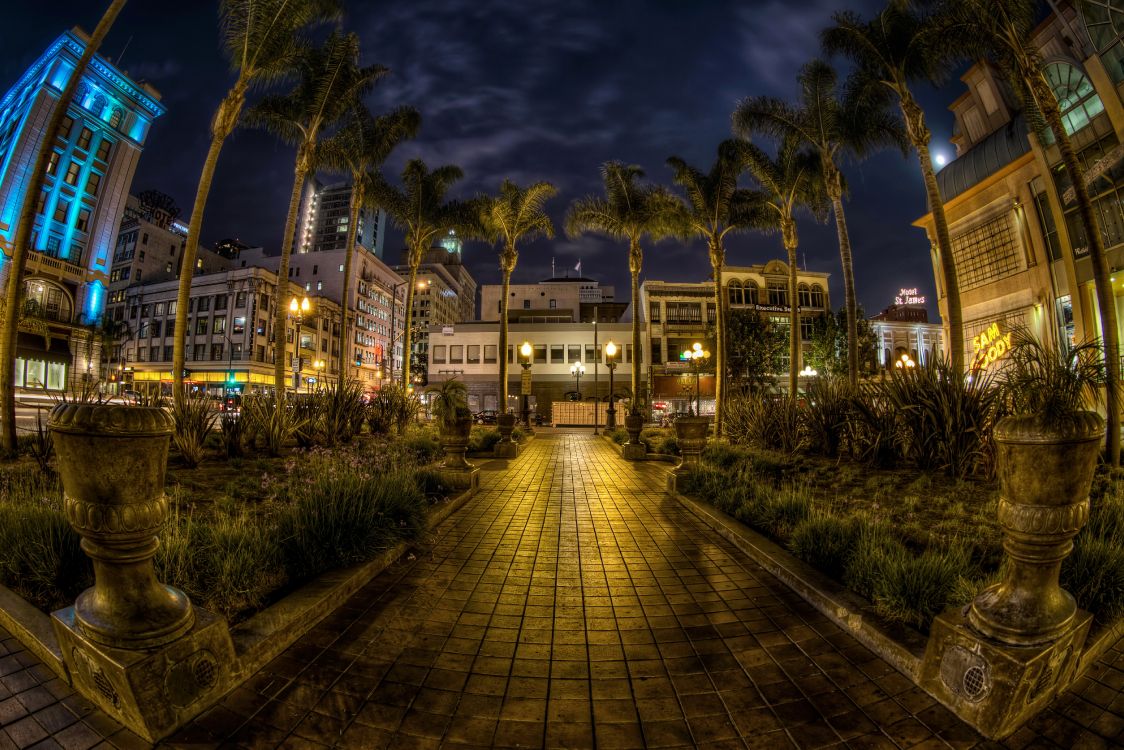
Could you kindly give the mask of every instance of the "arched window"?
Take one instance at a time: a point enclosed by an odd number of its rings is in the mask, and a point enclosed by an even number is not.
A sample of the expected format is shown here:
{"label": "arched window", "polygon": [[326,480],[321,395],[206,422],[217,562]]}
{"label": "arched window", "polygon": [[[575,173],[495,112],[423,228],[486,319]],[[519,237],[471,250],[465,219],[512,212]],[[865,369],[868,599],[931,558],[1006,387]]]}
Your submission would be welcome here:
{"label": "arched window", "polygon": [[768,287],[768,304],[774,306],[788,306],[788,293],[787,286],[782,282],[769,282]]}
{"label": "arched window", "polygon": [[728,284],[728,289],[729,305],[740,305],[744,304],[743,291],[740,281],[732,280]]}
{"label": "arched window", "polygon": [[1045,67],[1044,73],[1059,102],[1064,127],[1067,133],[1071,135],[1088,125],[1093,118],[1104,111],[1104,106],[1088,78],[1077,67],[1065,62],[1052,62]]}
{"label": "arched window", "polygon": [[102,93],[97,93],[92,98],[89,109],[94,115],[100,117],[102,112],[108,104],[106,97]]}
{"label": "arched window", "polygon": [[812,303],[810,287],[806,284],[802,283],[798,285],[798,304],[802,307],[810,307]]}
{"label": "arched window", "polygon": [[818,308],[825,308],[825,297],[823,288],[820,285],[816,284],[811,286],[811,307]]}
{"label": "arched window", "polygon": [[72,305],[69,297],[64,290],[51,282],[38,278],[26,279],[25,289],[24,314],[31,317],[71,323]]}
{"label": "arched window", "polygon": [[109,122],[109,126],[116,129],[120,127],[123,121],[124,117],[123,109],[118,106],[113,107]]}
{"label": "arched window", "polygon": [[750,280],[745,283],[744,297],[746,305],[753,305],[758,303],[758,286],[754,281]]}
{"label": "arched window", "polygon": [[1124,80],[1124,43],[1121,38],[1124,34],[1124,0],[1086,0],[1080,8],[1088,33],[1114,83],[1118,83]]}

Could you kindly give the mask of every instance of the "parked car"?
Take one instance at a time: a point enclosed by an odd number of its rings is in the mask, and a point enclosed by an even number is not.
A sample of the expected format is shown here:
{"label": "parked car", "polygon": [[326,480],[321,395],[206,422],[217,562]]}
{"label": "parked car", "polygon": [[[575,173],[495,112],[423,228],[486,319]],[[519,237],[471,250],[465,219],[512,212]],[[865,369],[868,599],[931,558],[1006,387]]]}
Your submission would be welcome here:
{"label": "parked car", "polygon": [[489,425],[497,424],[498,412],[495,410],[484,410],[474,414],[474,420],[476,424]]}

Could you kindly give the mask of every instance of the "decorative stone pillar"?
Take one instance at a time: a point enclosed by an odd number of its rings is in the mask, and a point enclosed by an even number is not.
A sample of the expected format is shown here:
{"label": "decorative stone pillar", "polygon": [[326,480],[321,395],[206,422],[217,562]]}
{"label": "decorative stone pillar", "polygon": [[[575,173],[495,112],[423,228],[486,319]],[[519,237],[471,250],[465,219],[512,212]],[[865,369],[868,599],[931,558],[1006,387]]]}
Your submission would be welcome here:
{"label": "decorative stone pillar", "polygon": [[156,535],[169,514],[164,479],[173,422],[162,408],[64,402],[53,409],[48,423],[57,453],[67,519],[82,538],[81,547],[94,563],[95,585],[78,596],[75,606],[52,613],[56,634],[76,688],[131,729],[152,742],[167,735],[227,690],[234,654],[225,620],[193,607],[184,593],[157,581],[152,560],[159,543]]}
{"label": "decorative stone pillar", "polygon": [[499,457],[511,458],[518,456],[518,445],[512,437],[515,425],[515,415],[512,413],[500,413],[497,418],[497,429],[500,435],[500,440],[494,447],[494,456]]}
{"label": "decorative stone pillar", "polygon": [[1068,419],[1050,420],[1037,416],[1007,417],[996,426],[997,466],[1000,487],[999,520],[1004,532],[1005,568],[1003,580],[980,593],[968,608],[947,610],[934,620],[921,669],[920,685],[989,738],[1000,739],[1014,731],[1077,678],[1076,671],[1093,616],[1077,608],[1071,595],[1058,586],[1061,562],[1072,550],[1072,540],[1088,519],[1090,486],[1104,434],[1104,421],[1095,413],[1083,412]]}

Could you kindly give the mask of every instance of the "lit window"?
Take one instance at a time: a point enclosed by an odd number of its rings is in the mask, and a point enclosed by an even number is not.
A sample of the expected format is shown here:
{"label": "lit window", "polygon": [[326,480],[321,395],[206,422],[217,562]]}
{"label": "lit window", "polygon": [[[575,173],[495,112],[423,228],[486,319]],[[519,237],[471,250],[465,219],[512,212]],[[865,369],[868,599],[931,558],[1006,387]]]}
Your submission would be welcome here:
{"label": "lit window", "polygon": [[80,170],[80,165],[72,161],[68,166],[67,171],[64,177],[64,182],[69,185],[77,185],[78,177]]}
{"label": "lit window", "polygon": [[67,201],[59,199],[56,204],[53,216],[54,220],[61,223],[65,223],[70,204]]}
{"label": "lit window", "polygon": [[88,232],[90,216],[90,210],[86,209],[81,209],[78,214],[77,220],[75,226],[78,231]]}
{"label": "lit window", "polygon": [[51,152],[46,170],[46,175],[54,175],[57,171],[58,163],[59,165],[60,155],[56,152]]}
{"label": "lit window", "polygon": [[93,131],[87,127],[83,127],[76,142],[77,147],[84,150],[88,150],[93,136]]}
{"label": "lit window", "polygon": [[107,139],[103,138],[99,143],[96,153],[96,158],[100,161],[107,162],[110,154],[112,143]]}
{"label": "lit window", "polygon": [[1063,62],[1055,62],[1047,65],[1044,70],[1045,76],[1058,100],[1061,111],[1063,123],[1066,132],[1071,135],[1088,125],[1093,118],[1104,111],[1104,106],[1088,78],[1076,66]]}
{"label": "lit window", "polygon": [[85,190],[88,195],[96,196],[100,187],[101,175],[95,172],[91,172],[87,179]]}
{"label": "lit window", "polygon": [[75,122],[73,118],[68,115],[65,115],[60,123],[59,134],[62,138],[67,139],[69,138],[70,132]]}

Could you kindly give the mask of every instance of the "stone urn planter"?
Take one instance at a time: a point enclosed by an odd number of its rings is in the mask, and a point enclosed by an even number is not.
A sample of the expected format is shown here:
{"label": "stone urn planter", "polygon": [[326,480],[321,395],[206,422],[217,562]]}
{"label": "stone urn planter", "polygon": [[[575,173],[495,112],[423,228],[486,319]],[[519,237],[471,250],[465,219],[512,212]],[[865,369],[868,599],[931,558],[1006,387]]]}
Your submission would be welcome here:
{"label": "stone urn planter", "polygon": [[164,476],[173,428],[172,417],[162,408],[98,404],[62,403],[52,410],[49,421],[65,496],[64,505],[68,521],[82,538],[81,547],[94,563],[95,585],[78,596],[73,610],[77,626],[91,641],[115,648],[146,649],[172,642],[192,629],[195,619],[191,603],[181,591],[157,582],[152,560],[158,546],[157,533],[168,515],[168,500],[164,492]]}
{"label": "stone urn planter", "polygon": [[440,441],[445,455],[442,469],[454,471],[470,471],[475,467],[465,459],[465,455],[473,422],[471,414],[459,416],[454,422],[440,424]]}
{"label": "stone urn planter", "polygon": [[681,455],[680,463],[675,468],[676,473],[681,473],[698,467],[701,453],[706,446],[710,423],[709,418],[705,417],[688,416],[678,418],[674,424],[677,441]]}
{"label": "stone urn planter", "polygon": [[625,428],[628,434],[628,442],[622,446],[622,456],[629,460],[640,460],[644,458],[647,452],[646,446],[639,439],[646,420],[642,414],[629,412],[624,418]]}
{"label": "stone urn planter", "polygon": [[502,457],[511,458],[518,455],[518,445],[514,440],[512,436],[515,426],[516,418],[513,413],[504,413],[497,416],[497,429],[501,438],[494,447],[493,454],[497,457]]}
{"label": "stone urn planter", "polygon": [[1079,412],[1063,420],[1049,420],[1039,415],[1005,417],[995,428],[1000,496],[998,515],[1003,532],[1007,563],[1004,579],[980,593],[969,607],[968,622],[981,634],[1004,643],[1020,646],[1043,644],[1058,638],[1072,627],[1077,610],[1073,597],[1059,586],[1059,573],[1062,562],[1072,550],[1072,540],[1088,519],[1091,482],[1105,432],[1104,421],[1094,412]]}

